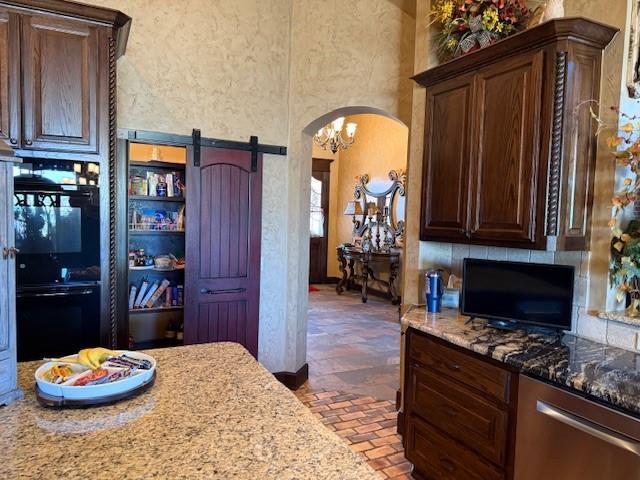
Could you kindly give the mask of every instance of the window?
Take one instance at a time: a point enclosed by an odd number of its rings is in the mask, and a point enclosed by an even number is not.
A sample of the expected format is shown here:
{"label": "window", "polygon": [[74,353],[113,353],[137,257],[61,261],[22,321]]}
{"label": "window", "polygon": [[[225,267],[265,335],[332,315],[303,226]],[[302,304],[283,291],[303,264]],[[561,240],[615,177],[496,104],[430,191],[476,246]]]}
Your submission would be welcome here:
{"label": "window", "polygon": [[322,207],[322,190],[323,182],[312,177],[311,178],[310,214],[310,233],[311,237],[324,237],[324,213]]}

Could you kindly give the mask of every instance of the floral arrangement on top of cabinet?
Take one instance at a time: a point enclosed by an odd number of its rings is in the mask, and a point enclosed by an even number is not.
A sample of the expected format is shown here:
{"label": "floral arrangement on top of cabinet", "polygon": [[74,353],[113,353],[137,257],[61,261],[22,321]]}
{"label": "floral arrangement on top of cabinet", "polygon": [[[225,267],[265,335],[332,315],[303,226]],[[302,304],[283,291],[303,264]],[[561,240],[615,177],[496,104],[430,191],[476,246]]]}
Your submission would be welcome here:
{"label": "floral arrangement on top of cabinet", "polygon": [[426,105],[420,239],[427,240],[545,250],[587,250],[589,244],[594,179],[597,123],[590,113],[588,100],[599,100],[602,51],[617,33],[617,29],[583,18],[561,18],[546,22],[413,76],[416,82],[426,87]]}
{"label": "floral arrangement on top of cabinet", "polygon": [[498,40],[509,36],[526,28],[530,12],[523,0],[440,0],[433,7],[430,15],[432,20],[431,24],[440,24],[440,30],[437,36],[440,58],[444,60],[484,48]]}

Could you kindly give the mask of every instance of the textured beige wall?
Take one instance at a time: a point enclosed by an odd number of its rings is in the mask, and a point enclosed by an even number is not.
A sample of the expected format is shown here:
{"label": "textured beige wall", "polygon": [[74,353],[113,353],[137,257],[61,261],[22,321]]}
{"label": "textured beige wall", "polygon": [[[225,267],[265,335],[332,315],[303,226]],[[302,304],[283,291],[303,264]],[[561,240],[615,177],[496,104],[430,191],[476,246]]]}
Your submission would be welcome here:
{"label": "textured beige wall", "polygon": [[[260,333],[259,359],[272,371],[295,371],[306,362],[306,322],[308,263],[308,211],[311,162],[311,133],[329,120],[317,118],[344,106],[374,107],[408,122],[410,118],[410,81],[414,28],[412,17],[387,0],[302,0],[215,0],[135,0],[85,0],[89,3],[120,9],[134,19],[126,55],[118,61],[118,127],[180,133],[199,127],[205,136],[243,140],[257,134],[263,142],[289,146],[289,157],[269,156],[265,158],[263,192]],[[316,120],[311,130],[303,135],[303,130]]]}
{"label": "textured beige wall", "polygon": [[[421,269],[425,268],[425,263],[436,256],[423,251],[428,249],[428,243],[419,241],[419,228],[420,222],[422,161],[424,137],[424,122],[426,98],[426,90],[413,82],[412,89],[413,100],[412,105],[412,117],[410,130],[406,193],[407,197],[406,222],[407,229],[404,253],[403,274],[403,308],[422,301],[419,291]],[[431,52],[433,50],[428,28],[428,13],[431,7],[431,0],[417,0],[417,7],[414,55],[414,73],[418,73],[436,65],[437,61]],[[445,258],[450,258],[451,247],[444,246]],[[445,256],[448,250],[449,256]]]}

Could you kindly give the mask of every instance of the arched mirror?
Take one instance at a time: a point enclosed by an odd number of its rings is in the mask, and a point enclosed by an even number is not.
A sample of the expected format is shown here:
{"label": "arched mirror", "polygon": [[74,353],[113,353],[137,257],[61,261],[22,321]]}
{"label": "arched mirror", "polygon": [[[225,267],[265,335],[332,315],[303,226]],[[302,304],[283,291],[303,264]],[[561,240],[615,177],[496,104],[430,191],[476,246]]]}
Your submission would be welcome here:
{"label": "arched mirror", "polygon": [[406,177],[404,173],[393,170],[389,172],[387,182],[371,182],[367,174],[358,177],[354,192],[354,200],[353,205],[348,205],[346,213],[352,215],[354,224],[353,233],[354,237],[361,238],[361,243],[370,242],[371,250],[382,251],[388,251],[392,248],[401,246],[404,233],[405,220],[405,183]]}

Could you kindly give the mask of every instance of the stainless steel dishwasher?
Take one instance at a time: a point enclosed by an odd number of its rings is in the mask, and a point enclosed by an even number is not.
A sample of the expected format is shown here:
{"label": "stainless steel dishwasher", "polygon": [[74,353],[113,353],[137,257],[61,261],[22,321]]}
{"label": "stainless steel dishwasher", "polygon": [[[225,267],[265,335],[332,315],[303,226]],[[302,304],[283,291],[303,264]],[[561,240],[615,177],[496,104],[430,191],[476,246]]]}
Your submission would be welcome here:
{"label": "stainless steel dishwasher", "polygon": [[515,480],[640,480],[640,420],[542,382],[521,375],[519,386],[515,465]]}

